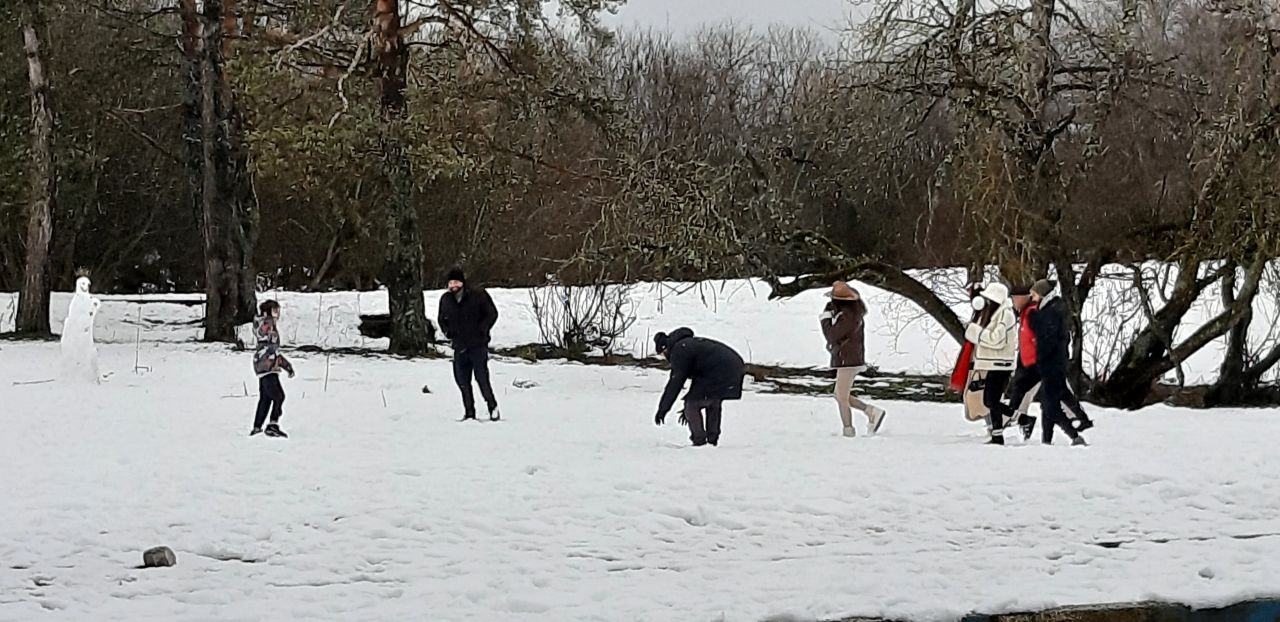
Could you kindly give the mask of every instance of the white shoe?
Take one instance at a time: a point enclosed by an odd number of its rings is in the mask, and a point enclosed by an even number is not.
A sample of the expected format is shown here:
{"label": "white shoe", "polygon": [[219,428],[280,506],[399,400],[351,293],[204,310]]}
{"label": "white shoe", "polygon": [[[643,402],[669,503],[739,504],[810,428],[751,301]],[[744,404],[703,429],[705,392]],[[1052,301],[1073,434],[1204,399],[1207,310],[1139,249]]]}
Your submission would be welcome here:
{"label": "white shoe", "polygon": [[867,411],[867,415],[869,422],[869,434],[874,434],[878,433],[883,423],[886,413],[884,409],[874,406],[870,406]]}
{"label": "white shoe", "polygon": [[854,427],[850,426],[848,427],[844,427],[843,432],[843,436],[848,438],[852,438],[856,436],[856,431]]}

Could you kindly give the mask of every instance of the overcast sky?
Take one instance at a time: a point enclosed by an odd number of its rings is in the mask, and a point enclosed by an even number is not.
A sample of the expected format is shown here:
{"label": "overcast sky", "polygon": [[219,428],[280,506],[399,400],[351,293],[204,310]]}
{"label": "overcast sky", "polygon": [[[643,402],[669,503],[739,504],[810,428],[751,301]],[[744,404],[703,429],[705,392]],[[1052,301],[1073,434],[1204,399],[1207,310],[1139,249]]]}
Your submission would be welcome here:
{"label": "overcast sky", "polygon": [[674,34],[683,34],[705,24],[735,23],[762,29],[774,24],[807,27],[819,30],[844,27],[853,8],[847,0],[628,0],[617,16],[608,20],[616,27],[639,26],[670,31]]}
{"label": "overcast sky", "polygon": [[[621,30],[636,28],[666,31],[678,36],[691,33],[706,25],[722,25],[731,23],[763,31],[772,25],[809,28],[835,38],[848,26],[850,17],[866,7],[856,7],[850,0],[628,0],[616,15],[601,15],[606,26]],[[548,15],[555,15],[558,7],[557,0],[545,0]]]}

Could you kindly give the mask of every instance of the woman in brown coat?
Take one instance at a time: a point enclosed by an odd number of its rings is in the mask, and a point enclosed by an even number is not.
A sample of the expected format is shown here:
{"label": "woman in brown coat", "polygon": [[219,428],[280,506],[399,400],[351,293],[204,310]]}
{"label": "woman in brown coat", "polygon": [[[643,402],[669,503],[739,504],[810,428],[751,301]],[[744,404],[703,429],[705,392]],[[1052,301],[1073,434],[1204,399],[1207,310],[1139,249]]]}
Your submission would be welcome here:
{"label": "woman in brown coat", "polygon": [[835,395],[843,427],[843,436],[854,437],[856,432],[852,422],[852,409],[856,409],[868,416],[868,430],[873,434],[879,431],[886,413],[883,409],[868,404],[853,396],[852,389],[855,377],[866,370],[864,324],[867,308],[857,291],[844,282],[835,282],[829,295],[831,299],[820,318],[821,325],[831,357],[831,365],[837,372]]}

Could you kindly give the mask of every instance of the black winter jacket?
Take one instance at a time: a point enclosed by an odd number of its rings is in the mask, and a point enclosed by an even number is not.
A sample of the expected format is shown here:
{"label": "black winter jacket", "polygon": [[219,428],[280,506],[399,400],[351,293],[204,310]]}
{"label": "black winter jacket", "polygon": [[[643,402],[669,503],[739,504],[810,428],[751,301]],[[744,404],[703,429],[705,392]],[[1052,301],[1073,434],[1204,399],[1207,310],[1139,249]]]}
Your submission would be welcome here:
{"label": "black winter jacket", "polygon": [[668,349],[668,357],[671,367],[670,378],[660,402],[659,413],[664,415],[670,411],[686,381],[692,379],[691,387],[684,397],[684,401],[715,400],[741,400],[745,369],[744,361],[738,353],[728,346],[718,341],[694,336],[690,328],[681,328],[671,333]]}
{"label": "black winter jacket", "polygon": [[1070,332],[1067,317],[1066,302],[1060,297],[1054,296],[1041,302],[1037,311],[1030,316],[1031,327],[1035,337],[1036,353],[1036,363],[1042,373],[1065,373],[1069,357]]}
{"label": "black winter jacket", "polygon": [[498,311],[490,296],[482,288],[472,288],[464,286],[460,300],[454,293],[447,291],[440,298],[438,317],[438,323],[445,337],[451,340],[453,347],[457,350],[462,350],[479,347],[487,347],[491,338],[491,331],[498,318]]}

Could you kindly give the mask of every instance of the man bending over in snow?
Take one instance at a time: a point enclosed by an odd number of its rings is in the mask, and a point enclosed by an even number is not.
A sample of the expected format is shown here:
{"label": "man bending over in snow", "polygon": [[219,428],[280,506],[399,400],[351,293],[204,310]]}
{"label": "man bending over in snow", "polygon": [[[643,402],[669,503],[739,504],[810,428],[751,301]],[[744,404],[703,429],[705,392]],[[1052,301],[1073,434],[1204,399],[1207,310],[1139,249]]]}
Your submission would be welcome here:
{"label": "man bending over in snow", "polygon": [[279,352],[280,340],[277,324],[281,314],[281,308],[278,302],[271,300],[261,302],[260,309],[261,314],[255,321],[254,331],[257,343],[254,359],[254,370],[259,379],[260,397],[252,430],[250,436],[264,432],[263,425],[270,410],[270,422],[265,429],[265,435],[272,437],[287,438],[287,434],[279,427],[278,422],[282,415],[282,407],[285,395],[278,376],[283,370],[292,378],[295,374],[292,364]]}
{"label": "man bending over in snow", "polygon": [[[658,333],[654,338],[657,353],[665,357],[671,364],[670,378],[661,399],[655,421],[656,425],[663,425],[667,414],[674,405],[686,381],[693,380],[689,390],[684,396],[685,408],[678,421],[690,428],[693,446],[717,445],[720,435],[723,400],[741,400],[745,364],[740,355],[727,345],[710,339],[696,337],[690,328],[679,328],[670,334]],[[704,426],[703,411],[706,415]]]}

